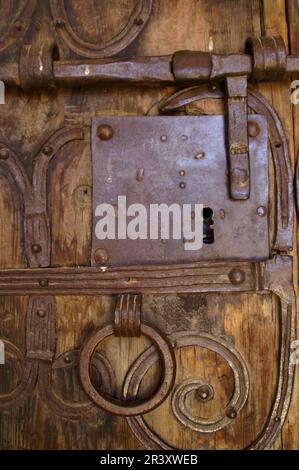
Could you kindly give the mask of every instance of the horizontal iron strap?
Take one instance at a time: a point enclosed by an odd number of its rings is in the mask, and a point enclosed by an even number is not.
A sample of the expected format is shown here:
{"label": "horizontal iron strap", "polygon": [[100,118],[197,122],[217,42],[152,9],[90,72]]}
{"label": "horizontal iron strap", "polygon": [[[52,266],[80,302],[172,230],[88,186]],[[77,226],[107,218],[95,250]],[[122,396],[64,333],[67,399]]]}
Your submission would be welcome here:
{"label": "horizontal iron strap", "polygon": [[[244,54],[234,54],[228,55],[208,54],[215,61],[209,65],[205,62],[204,67],[200,68],[200,58],[203,53],[198,52],[198,67],[188,70],[186,65],[183,73],[173,69],[173,56],[154,56],[123,59],[103,59],[95,61],[53,61],[53,77],[55,84],[68,86],[85,85],[102,82],[146,83],[151,84],[156,83],[168,85],[174,84],[206,82],[213,80],[219,80],[231,76],[241,75],[250,78],[253,71],[252,56]],[[18,63],[1,64],[0,73],[0,79],[7,85],[21,86],[21,80]],[[288,56],[286,62],[286,75],[299,75],[299,56]],[[186,51],[186,61],[188,56]]]}
{"label": "horizontal iron strap", "polygon": [[161,266],[157,267],[151,266],[132,268],[110,268],[105,271],[94,268],[34,268],[0,271],[0,291],[3,295],[24,294],[87,294],[94,295],[103,293],[140,292],[148,293],[219,292],[252,291],[261,289],[260,282],[263,263],[251,263],[234,262],[226,264],[220,263],[184,266],[180,268],[176,266]]}

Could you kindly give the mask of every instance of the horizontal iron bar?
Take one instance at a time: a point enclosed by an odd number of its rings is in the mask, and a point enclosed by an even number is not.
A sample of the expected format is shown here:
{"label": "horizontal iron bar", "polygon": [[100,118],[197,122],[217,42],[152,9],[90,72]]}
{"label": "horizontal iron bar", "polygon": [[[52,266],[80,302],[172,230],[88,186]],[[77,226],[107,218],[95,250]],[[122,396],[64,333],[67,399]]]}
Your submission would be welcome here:
{"label": "horizontal iron bar", "polygon": [[[111,83],[116,82],[154,84],[153,83],[169,85],[173,84],[207,82],[211,80],[219,80],[227,77],[240,75],[245,76],[250,80],[253,71],[252,56],[247,54],[233,54],[225,55],[183,51],[179,53],[181,62],[186,56],[186,70],[177,76],[174,72],[174,55],[160,56],[136,57],[124,59],[104,59],[85,61],[53,61],[53,77],[55,84],[68,86],[77,85],[89,85],[93,83]],[[0,71],[0,79],[7,85],[21,86],[21,80],[18,63],[1,64]],[[286,76],[299,74],[299,56],[288,56],[286,66]],[[193,60],[188,67],[188,61]]]}
{"label": "horizontal iron bar", "polygon": [[0,270],[0,294],[5,295],[20,294],[24,295],[31,294],[112,294],[124,292],[131,293],[166,293],[235,292],[242,291],[250,292],[262,289],[260,280],[263,263],[238,262],[222,263],[217,263],[210,264],[202,263],[194,265],[152,266],[117,268],[92,268],[88,267],[74,268],[42,268],[10,269]]}

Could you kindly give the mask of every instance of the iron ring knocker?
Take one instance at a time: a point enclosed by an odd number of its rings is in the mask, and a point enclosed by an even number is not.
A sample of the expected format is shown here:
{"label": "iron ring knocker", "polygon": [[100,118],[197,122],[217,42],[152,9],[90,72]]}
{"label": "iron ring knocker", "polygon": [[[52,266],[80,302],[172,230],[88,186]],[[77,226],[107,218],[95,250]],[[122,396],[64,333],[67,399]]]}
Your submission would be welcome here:
{"label": "iron ring knocker", "polygon": [[[93,402],[98,406],[111,413],[129,417],[144,414],[159,406],[168,396],[173,387],[175,378],[176,366],[173,349],[169,341],[163,335],[163,334],[147,322],[140,322],[140,332],[150,339],[157,347],[159,355],[162,361],[162,365],[163,373],[157,390],[151,398],[143,400],[120,400],[99,391],[92,385],[90,370],[92,358],[97,346],[106,338],[115,334],[119,336],[138,336],[135,334],[128,334],[127,326],[132,324],[132,309],[128,309],[125,313],[121,309],[116,309],[115,322],[106,324],[92,336],[88,340],[82,347],[80,354],[79,365],[79,373],[82,385],[86,393]],[[119,296],[121,305],[124,297],[130,301],[131,295],[124,296]],[[122,325],[120,329],[119,323]]]}

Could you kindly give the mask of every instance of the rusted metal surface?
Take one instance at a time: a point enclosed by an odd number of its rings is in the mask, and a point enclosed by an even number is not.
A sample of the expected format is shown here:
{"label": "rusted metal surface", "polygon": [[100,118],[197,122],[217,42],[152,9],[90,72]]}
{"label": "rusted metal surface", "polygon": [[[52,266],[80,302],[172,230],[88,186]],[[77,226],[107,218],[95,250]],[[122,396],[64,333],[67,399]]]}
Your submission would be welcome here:
{"label": "rusted metal surface", "polygon": [[[242,209],[234,200],[230,199],[227,188],[229,184],[236,189],[234,198],[243,197],[249,188],[249,162],[246,155],[230,153],[230,170],[227,164],[224,116],[173,116],[141,117],[97,117],[93,119],[92,129],[93,191],[93,222],[92,265],[106,266],[192,262],[203,260],[235,260],[240,259],[261,260],[269,257],[268,216],[260,217],[257,212],[258,207],[263,206],[268,210],[268,189],[267,126],[264,116],[250,115],[260,126],[260,133],[249,141],[251,196],[242,202]],[[182,239],[157,240],[149,239],[120,239],[116,234],[116,239],[97,240],[95,227],[99,219],[95,216],[97,212],[97,206],[103,202],[111,204],[117,213],[119,196],[126,196],[126,208],[135,203],[143,204],[149,214],[151,204],[189,204],[194,205],[200,203],[211,209],[215,239],[215,243],[205,244],[198,250],[187,250]],[[98,128],[109,127],[113,133],[109,139],[103,140],[98,137]],[[247,142],[247,107],[245,102],[245,133]],[[239,177],[242,171],[246,172],[246,186]],[[238,141],[238,135],[231,134],[231,141]],[[106,257],[97,256],[99,250],[106,253]],[[230,171],[229,177],[225,174]],[[204,154],[202,158],[197,157]]]}
{"label": "rusted metal surface", "polygon": [[[116,307],[114,324],[106,324],[99,330],[92,335],[83,345],[81,349],[79,363],[79,370],[81,382],[85,391],[92,401],[98,406],[111,413],[123,416],[133,416],[146,413],[157,407],[166,399],[172,388],[174,383],[176,370],[174,354],[170,344],[164,335],[155,327],[143,321],[140,322],[140,305],[132,310],[132,304],[136,306],[136,302],[140,302],[136,295],[130,296],[120,297]],[[103,340],[112,335],[136,336],[137,330],[142,334],[148,337],[155,345],[158,351],[158,355],[161,360],[162,368],[162,375],[158,387],[153,396],[145,400],[141,400],[129,399],[121,400],[100,393],[94,386],[90,377],[90,364],[94,353],[97,347]],[[130,368],[129,376],[139,365],[139,361]],[[123,319],[120,326],[120,318]],[[135,315],[137,319],[132,318]]]}
{"label": "rusted metal surface", "polygon": [[[60,61],[54,59],[51,49],[48,50],[48,61],[52,61],[53,79],[58,84],[69,85],[86,85],[99,82],[117,82],[162,83],[166,84],[177,83],[182,85],[221,80],[230,77],[244,77],[250,81],[271,81],[279,80],[285,76],[299,75],[299,56],[286,56],[284,43],[281,37],[262,37],[260,38],[249,38],[248,44],[252,49],[252,54],[232,54],[224,55],[202,52],[178,51],[172,55],[157,57],[153,56],[122,59],[99,59],[95,62],[81,61]],[[9,84],[20,85],[21,81],[17,65],[8,63],[1,69],[0,79]],[[66,24],[59,30],[66,40],[71,30]],[[98,57],[96,52],[85,52],[77,50],[79,54],[89,57]],[[69,43],[70,48],[77,48]],[[138,30],[141,26],[135,25]]]}
{"label": "rusted metal surface", "polygon": [[[104,269],[80,267],[80,269],[74,268],[14,269],[0,270],[0,293],[5,294],[20,294],[24,293],[45,295],[52,294],[70,294],[74,293],[90,295],[103,294],[133,293],[137,291],[143,293],[202,292],[244,292],[254,290],[258,283],[259,277],[258,273],[260,264],[247,262],[228,262],[224,263],[218,262],[201,262],[193,264],[175,264],[170,266],[164,265],[121,267],[109,267]],[[240,282],[235,282],[234,277],[235,270],[241,271],[241,277]]]}
{"label": "rusted metal surface", "polygon": [[228,99],[227,106],[227,112],[228,128],[227,133],[229,165],[229,188],[231,198],[237,200],[244,200],[249,198],[250,194],[250,186],[251,172],[253,165],[249,163],[248,127],[247,104],[247,77],[230,77],[226,79],[226,86]]}
{"label": "rusted metal surface", "polygon": [[[273,162],[276,169],[275,173],[276,181],[276,218],[277,222],[275,230],[275,234],[273,250],[282,251],[287,251],[293,248],[293,186],[287,139],[281,122],[276,112],[262,95],[257,92],[250,89],[248,92],[248,106],[256,113],[263,115],[267,118],[269,129],[269,139],[272,155]],[[224,99],[225,95],[219,86],[212,88],[204,85],[202,86],[188,88],[173,94],[161,101],[159,105],[162,112],[173,112],[181,108],[190,103],[208,98],[217,99]]]}
{"label": "rusted metal surface", "polygon": [[140,295],[132,295],[128,294],[118,296],[117,302],[115,310],[114,327],[114,334],[117,336],[127,336],[131,337],[136,336],[140,336],[141,332],[141,299]]}

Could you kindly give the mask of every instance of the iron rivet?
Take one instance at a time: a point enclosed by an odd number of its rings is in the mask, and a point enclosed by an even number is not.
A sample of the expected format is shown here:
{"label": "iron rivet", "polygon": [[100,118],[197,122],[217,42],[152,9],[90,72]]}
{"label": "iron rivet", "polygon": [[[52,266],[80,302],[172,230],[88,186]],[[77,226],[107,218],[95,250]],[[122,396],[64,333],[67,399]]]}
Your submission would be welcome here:
{"label": "iron rivet", "polygon": [[138,19],[137,17],[134,21],[135,25],[139,26],[143,25],[144,21],[140,16]]}
{"label": "iron rivet", "polygon": [[145,171],[144,173],[144,168],[140,168],[137,173],[136,178],[137,181],[141,182],[144,178],[145,174],[144,176]]}
{"label": "iron rivet", "polygon": [[46,312],[45,310],[40,308],[41,309],[37,309],[36,313],[39,317],[43,318],[44,316],[45,318]]}
{"label": "iron rivet", "polygon": [[260,129],[259,124],[255,121],[248,121],[248,135],[251,137],[255,137],[260,133]]}
{"label": "iron rivet", "polygon": [[9,157],[10,153],[8,149],[6,148],[2,148],[0,151],[0,159],[5,160],[7,160]]}
{"label": "iron rivet", "polygon": [[111,126],[106,124],[105,124],[98,126],[97,133],[98,137],[102,140],[109,140],[112,138],[113,134],[113,130]]}
{"label": "iron rivet", "polygon": [[229,273],[229,279],[231,283],[236,285],[241,284],[243,283],[245,279],[245,275],[244,271],[237,269],[232,269]]}
{"label": "iron rivet", "polygon": [[195,219],[195,211],[191,211],[191,219]]}
{"label": "iron rivet", "polygon": [[203,158],[205,155],[205,153],[204,152],[200,152],[194,156],[194,159],[198,160]]}
{"label": "iron rivet", "polygon": [[214,395],[213,388],[209,385],[201,385],[196,391],[196,395],[195,395],[197,399],[198,400],[202,402],[210,401],[213,397]]}
{"label": "iron rivet", "polygon": [[224,209],[220,209],[219,212],[220,219],[223,219],[221,220],[225,219],[225,214],[226,216],[225,211]]}
{"label": "iron rivet", "polygon": [[186,173],[185,170],[180,170],[179,173],[180,176],[185,176]]}
{"label": "iron rivet", "polygon": [[63,28],[65,26],[65,22],[64,20],[60,18],[61,19],[57,19],[55,23],[56,27],[61,28]]}
{"label": "iron rivet", "polygon": [[217,86],[214,84],[212,85],[211,85],[208,87],[209,91],[215,92],[217,90]]}
{"label": "iron rivet", "polygon": [[32,244],[31,247],[32,252],[35,253],[39,253],[41,250],[42,249],[40,245],[38,244]]}
{"label": "iron rivet", "polygon": [[280,416],[276,416],[275,418],[275,422],[280,422],[281,420]]}
{"label": "iron rivet", "polygon": [[226,416],[230,419],[235,419],[237,417],[237,413],[235,409],[233,408],[228,408],[230,409],[226,410]]}
{"label": "iron rivet", "polygon": [[44,279],[42,279],[39,281],[39,285],[42,287],[46,287],[48,284],[48,280]]}
{"label": "iron rivet", "polygon": [[181,138],[182,141],[184,141],[188,140],[188,136],[186,135],[182,135]]}
{"label": "iron rivet", "polygon": [[162,142],[166,142],[167,140],[167,136],[166,135],[162,135],[160,138],[160,139]]}
{"label": "iron rivet", "polygon": [[19,31],[21,31],[23,27],[23,25],[20,21],[16,21],[15,24],[16,29]]}
{"label": "iron rivet", "polygon": [[52,154],[53,152],[53,148],[50,146],[46,145],[43,149],[42,151],[43,153],[44,154],[48,156]]}
{"label": "iron rivet", "polygon": [[108,254],[106,250],[102,248],[100,248],[96,250],[94,254],[94,259],[97,264],[101,265],[105,264],[108,260],[109,258]]}
{"label": "iron rivet", "polygon": [[257,208],[257,212],[258,216],[263,217],[266,215],[266,208],[264,206],[260,206]]}
{"label": "iron rivet", "polygon": [[70,356],[68,355],[67,354],[64,358],[64,362],[68,364],[72,362],[72,360]]}
{"label": "iron rivet", "polygon": [[179,187],[182,189],[186,188],[186,183],[184,182],[180,182]]}

